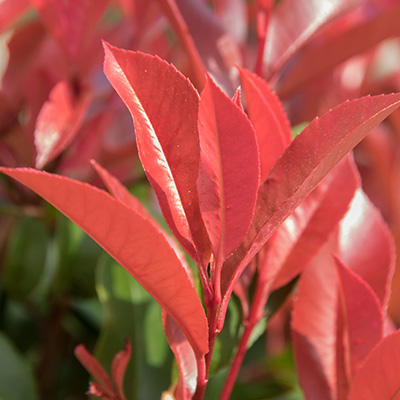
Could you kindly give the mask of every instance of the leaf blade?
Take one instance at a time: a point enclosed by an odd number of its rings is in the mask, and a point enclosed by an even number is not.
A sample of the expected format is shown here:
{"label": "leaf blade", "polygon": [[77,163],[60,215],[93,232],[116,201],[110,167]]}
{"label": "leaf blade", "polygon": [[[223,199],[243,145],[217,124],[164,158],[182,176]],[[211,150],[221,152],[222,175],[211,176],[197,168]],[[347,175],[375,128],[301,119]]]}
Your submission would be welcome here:
{"label": "leaf blade", "polygon": [[30,169],[14,169],[0,168],[0,171],[18,180],[52,204],[78,225],[126,269],[132,274],[135,278],[166,310],[174,319],[181,328],[196,351],[201,355],[208,351],[208,329],[203,307],[186,271],[175,252],[167,242],[163,233],[158,230],[156,226],[103,191],[89,185],[70,179]]}
{"label": "leaf blade", "polygon": [[237,247],[245,236],[251,221],[255,205],[259,179],[258,150],[254,132],[247,118],[241,109],[217,87],[215,83],[209,78],[201,96],[199,111],[200,165],[198,181],[197,179],[201,214],[209,236],[216,263],[222,263]]}

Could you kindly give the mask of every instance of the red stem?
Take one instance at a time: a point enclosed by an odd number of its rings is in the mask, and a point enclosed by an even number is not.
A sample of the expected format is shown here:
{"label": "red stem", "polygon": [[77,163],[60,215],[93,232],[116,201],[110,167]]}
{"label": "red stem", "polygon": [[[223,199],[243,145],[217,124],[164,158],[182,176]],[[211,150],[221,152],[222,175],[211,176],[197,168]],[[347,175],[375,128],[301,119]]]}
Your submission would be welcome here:
{"label": "red stem", "polygon": [[257,59],[256,63],[255,72],[257,75],[262,76],[262,71],[264,52],[268,29],[271,12],[273,5],[273,0],[258,0],[256,3],[256,27],[258,44],[257,45]]}
{"label": "red stem", "polygon": [[194,78],[193,76],[194,83],[198,90],[202,90],[206,82],[205,69],[199,54],[191,36],[190,35],[186,24],[175,1],[176,0],[157,0],[172,28],[186,50],[190,60],[193,70]]}
{"label": "red stem", "polygon": [[268,281],[265,281],[260,274],[258,279],[255,293],[248,318],[244,323],[245,327],[243,334],[239,343],[238,349],[231,367],[222,392],[219,400],[228,400],[232,391],[247,350],[248,343],[254,328],[263,316],[263,311],[268,297],[266,294],[266,290],[268,290]]}

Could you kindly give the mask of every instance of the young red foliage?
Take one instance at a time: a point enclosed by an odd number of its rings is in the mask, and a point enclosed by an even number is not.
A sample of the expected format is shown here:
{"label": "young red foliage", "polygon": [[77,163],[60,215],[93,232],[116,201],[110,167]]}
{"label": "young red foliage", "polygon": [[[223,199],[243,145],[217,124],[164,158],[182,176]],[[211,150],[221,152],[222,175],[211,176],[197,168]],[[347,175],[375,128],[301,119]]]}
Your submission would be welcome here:
{"label": "young red foliage", "polygon": [[0,32],[4,30],[12,23],[29,8],[30,4],[30,0],[3,0],[0,4]]}
{"label": "young red foliage", "polygon": [[71,143],[78,131],[89,106],[90,98],[89,92],[85,91],[77,95],[67,82],[63,81],[57,84],[52,90],[49,96],[49,100],[45,102],[37,118],[34,136],[37,153],[36,160],[36,168],[40,169],[55,158]]}
{"label": "young red foliage", "polygon": [[94,2],[90,0],[70,1],[65,2],[56,0],[30,0],[32,4],[37,10],[45,25],[52,36],[59,46],[59,48],[66,58],[67,62],[75,66],[77,65],[81,57],[84,58],[84,53],[82,52],[95,25],[107,6],[109,0],[98,0]]}
{"label": "young red foliage", "polygon": [[264,67],[263,72],[265,77],[270,80],[272,76],[280,70],[283,66],[310,38],[321,26],[360,3],[360,0],[297,0],[282,0],[275,8],[271,18],[264,56]]}
{"label": "young red foliage", "polygon": [[201,214],[209,236],[216,264],[221,266],[223,261],[238,247],[246,235],[253,216],[259,182],[259,156],[255,133],[247,117],[241,109],[215,85],[213,81],[209,78],[201,95],[198,118],[198,127],[200,143],[200,160],[199,175],[197,181]]}
{"label": "young red foliage", "polygon": [[303,50],[294,64],[278,84],[277,91],[281,97],[286,97],[303,87],[312,80],[318,78],[343,62],[350,59],[355,56],[362,53],[388,38],[400,35],[400,28],[398,23],[398,19],[400,8],[400,4],[393,4],[392,6],[373,16],[343,30],[338,30],[337,34],[323,36],[311,44]]}
{"label": "young red foliage", "polygon": [[267,82],[244,68],[239,68],[242,87],[246,100],[247,110],[251,121],[255,129],[260,155],[261,170],[260,181],[264,182],[267,178],[272,168],[285,149],[290,143],[292,139],[290,125],[286,114],[280,101]]}
{"label": "young red foliage", "polygon": [[14,169],[0,168],[0,171],[12,177],[31,189],[52,204],[79,226],[123,266],[150,293],[178,324],[193,347],[198,357],[208,352],[208,329],[203,307],[185,268],[174,250],[166,239],[164,234],[157,225],[101,190],[89,185],[63,177],[29,169]]}
{"label": "young red foliage", "polygon": [[400,331],[397,332],[383,339],[373,350],[360,368],[354,379],[349,396],[349,400],[373,400],[377,399],[384,400],[393,400],[397,399],[400,392],[400,376],[398,367],[400,358]]}
{"label": "young red foliage", "polygon": [[384,320],[380,303],[376,295],[366,282],[362,280],[359,276],[344,265],[337,257],[335,260],[338,277],[338,287],[340,302],[338,311],[343,313],[344,326],[343,335],[337,338],[344,341],[344,347],[348,354],[345,359],[349,364],[344,368],[350,372],[349,387],[353,378],[368,355],[371,351],[383,338]]}
{"label": "young red foliage", "polygon": [[207,235],[201,218],[196,181],[198,172],[200,155],[197,121],[199,98],[198,94],[190,82],[173,67],[156,57],[122,50],[105,45],[106,58],[104,67],[106,75],[131,112],[134,121],[137,144],[140,158],[147,176],[155,191],[165,218],[172,231],[185,249],[194,259],[206,264],[209,257],[209,245]]}
{"label": "young red foliage", "polygon": [[[314,119],[295,139],[276,163],[268,178],[261,185],[259,189],[255,213],[252,224],[246,239],[234,254],[226,260],[222,270],[222,293],[228,300],[233,286],[245,267],[287,217],[307,196],[338,162],[376,126],[392,112],[400,106],[400,94],[393,94],[384,96],[366,97],[343,103],[320,118]],[[226,310],[227,303],[223,303]]]}
{"label": "young red foliage", "polygon": [[308,400],[335,399],[336,391],[336,322],[338,299],[336,271],[334,261],[330,256],[331,248],[327,244],[305,270],[299,280],[292,313],[292,338],[299,382],[305,395]]}
{"label": "young red foliage", "polygon": [[358,173],[353,162],[349,157],[340,162],[333,170],[284,222],[272,238],[270,245],[267,245],[265,273],[268,278],[273,280],[271,291],[286,284],[297,275],[302,272],[308,263],[329,238],[336,229],[339,222],[345,215],[357,189],[360,185]]}
{"label": "young red foliage", "polygon": [[90,374],[96,379],[98,383],[91,383],[90,388],[86,395],[98,397],[105,400],[126,400],[124,393],[123,383],[125,374],[131,355],[131,345],[129,341],[126,341],[125,345],[125,349],[119,352],[114,356],[111,367],[111,371],[112,381],[109,377],[105,370],[99,363],[87,350],[84,345],[80,345],[75,348],[75,355]]}
{"label": "young red foliage", "polygon": [[395,264],[395,251],[393,239],[387,226],[383,220],[377,208],[373,206],[365,194],[360,189],[354,198],[349,210],[347,214],[340,224],[338,250],[338,255],[342,262],[366,281],[374,291],[380,301],[382,309],[386,310],[388,304],[390,293],[390,284],[394,272]]}
{"label": "young red foliage", "polygon": [[163,321],[164,331],[169,344],[176,360],[179,372],[179,377],[177,385],[172,391],[176,399],[183,400],[190,400],[194,394],[196,390],[198,371],[197,366],[196,357],[191,346],[184,336],[180,328],[170,316],[164,312],[162,317]]}

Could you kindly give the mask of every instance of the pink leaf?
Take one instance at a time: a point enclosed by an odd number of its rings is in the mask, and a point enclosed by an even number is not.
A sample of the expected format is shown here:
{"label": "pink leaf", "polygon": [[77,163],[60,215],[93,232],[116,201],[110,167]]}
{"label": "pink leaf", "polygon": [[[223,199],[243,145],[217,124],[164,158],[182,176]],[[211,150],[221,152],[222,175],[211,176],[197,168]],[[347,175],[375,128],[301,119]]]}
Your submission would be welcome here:
{"label": "pink leaf", "polygon": [[393,239],[388,228],[382,218],[379,212],[360,189],[356,195],[347,214],[340,224],[339,245],[339,250],[338,254],[343,263],[365,280],[375,292],[381,302],[383,310],[387,308],[390,292],[390,286],[395,266],[395,252]]}
{"label": "pink leaf", "polygon": [[258,150],[254,131],[248,119],[241,109],[214,84],[209,78],[202,93],[199,111],[200,163],[198,186],[201,213],[209,236],[216,263],[221,263],[234,251],[244,238],[248,230],[253,214],[259,181]]}
{"label": "pink leaf", "polygon": [[126,187],[121,184],[121,182],[113,176],[105,169],[99,164],[93,160],[91,162],[94,167],[106,186],[108,190],[112,193],[115,198],[145,218],[151,219],[150,215],[146,209],[126,188]]}
{"label": "pink leaf", "polygon": [[253,223],[245,242],[223,266],[223,291],[228,299],[235,281],[245,267],[287,217],[345,155],[356,145],[376,126],[392,112],[400,106],[400,94],[391,94],[372,97],[366,97],[343,103],[320,118],[315,119],[299,134],[277,162],[267,180],[260,186]]}
{"label": "pink leaf", "polygon": [[329,21],[353,7],[361,1],[359,0],[283,0],[277,6],[271,18],[264,56],[264,73],[268,81],[274,73],[280,70],[295,52],[299,50],[319,28]]}
{"label": "pink leaf", "polygon": [[115,385],[118,393],[121,400],[126,400],[124,393],[123,382],[125,374],[131,355],[131,345],[129,341],[125,341],[125,349],[119,352],[114,356],[111,367],[111,375]]}
{"label": "pink leaf", "polygon": [[291,131],[289,122],[287,116],[279,99],[266,82],[261,78],[247,70],[239,68],[241,80],[250,119],[254,127],[257,137],[260,155],[261,171],[261,183],[267,178],[273,166],[277,160],[291,141]]}
{"label": "pink leaf", "polygon": [[202,304],[186,271],[175,252],[157,226],[103,191],[89,185],[63,177],[29,169],[13,169],[1,168],[0,171],[18,180],[52,204],[83,229],[138,281],[159,303],[171,316],[180,327],[198,355],[208,352],[208,327]]}
{"label": "pink leaf", "polygon": [[104,369],[101,365],[87,350],[84,345],[78,345],[74,351],[75,355],[88,372],[97,380],[103,390],[111,397],[115,394],[113,385],[108,375]]}
{"label": "pink leaf", "polygon": [[172,231],[182,245],[195,260],[201,259],[203,263],[208,263],[209,253],[209,243],[200,212],[196,181],[198,173],[200,153],[197,125],[198,94],[188,80],[173,67],[156,57],[117,49],[106,44],[105,49],[106,54],[104,69],[107,77],[127,106],[133,117],[139,154],[146,173],[155,191],[165,218]]}
{"label": "pink leaf", "polygon": [[88,38],[107,5],[110,0],[98,0],[94,2],[91,0],[70,1],[48,0],[29,0],[37,10],[47,28],[59,46],[61,50],[70,62],[77,62],[81,57],[84,58],[82,51],[87,43]]}
{"label": "pink leaf", "polygon": [[336,258],[336,265],[339,281],[339,294],[341,301],[342,310],[338,311],[344,313],[344,339],[348,346],[349,355],[345,358],[349,360],[351,376],[355,375],[371,350],[380,342],[383,337],[383,331],[384,321],[383,316],[378,298],[369,286],[357,275],[345,266]]}
{"label": "pink leaf", "polygon": [[176,359],[179,372],[179,377],[177,386],[174,392],[175,397],[180,400],[190,400],[195,392],[197,384],[197,368],[196,357],[191,346],[184,336],[180,328],[169,315],[163,312],[163,324],[166,337]]}
{"label": "pink leaf", "polygon": [[36,168],[41,168],[50,161],[57,157],[72,141],[78,132],[85,114],[89,105],[90,97],[88,93],[83,93],[77,97],[70,86],[66,82],[62,81],[57,84],[51,91],[48,101],[44,103],[36,122],[35,133],[34,133],[37,152],[36,163]]}
{"label": "pink leaf", "polygon": [[357,188],[360,184],[357,170],[351,158],[347,158],[340,163],[333,170],[284,222],[275,234],[270,245],[267,245],[266,265],[265,272],[269,279],[274,279],[272,290],[283,286],[300,273],[315,254],[329,238],[346,212]]}
{"label": "pink leaf", "polygon": [[400,375],[399,371],[400,355],[400,330],[384,339],[377,345],[367,358],[356,375],[349,395],[349,400],[393,400],[397,399],[400,392]]}
{"label": "pink leaf", "polygon": [[241,51],[238,45],[235,41],[224,28],[220,21],[212,12],[206,3],[201,0],[175,0],[185,21],[192,38],[207,70],[218,84],[229,95],[233,95],[237,85],[234,78],[238,75],[235,70],[235,65],[242,65],[242,58]]}
{"label": "pink leaf", "polygon": [[313,260],[300,277],[293,307],[292,322],[292,334],[295,358],[300,383],[305,395],[308,400],[335,400],[336,370],[336,321],[338,298],[335,266],[331,254],[332,246],[327,245],[322,250]]}
{"label": "pink leaf", "polygon": [[30,0],[4,0],[0,2],[0,32],[4,30],[22,14],[30,7]]}
{"label": "pink leaf", "polygon": [[277,91],[282,96],[287,96],[294,91],[299,89],[312,79],[319,77],[346,60],[371,48],[375,45],[390,37],[397,36],[400,34],[400,27],[398,23],[398,17],[400,10],[400,4],[394,4],[393,6],[365,21],[359,22],[358,24],[336,34],[321,38],[317,41],[304,49],[291,69],[285,75],[283,79],[279,84]]}

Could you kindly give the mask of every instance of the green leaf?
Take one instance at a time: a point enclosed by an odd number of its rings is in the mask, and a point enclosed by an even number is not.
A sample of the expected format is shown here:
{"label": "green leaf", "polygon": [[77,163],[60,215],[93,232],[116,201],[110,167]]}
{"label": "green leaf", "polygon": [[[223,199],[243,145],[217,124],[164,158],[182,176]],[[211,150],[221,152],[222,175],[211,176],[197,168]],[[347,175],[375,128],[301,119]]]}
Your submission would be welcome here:
{"label": "green leaf", "polygon": [[24,299],[31,293],[39,282],[44,269],[46,260],[47,248],[49,241],[49,233],[41,220],[29,218],[23,218],[17,225],[11,236],[7,252],[4,279],[5,286],[9,294],[15,298]]}
{"label": "green leaf", "polygon": [[169,385],[170,369],[172,354],[168,349],[168,345],[164,335],[158,305],[155,301],[136,281],[131,275],[107,255],[103,255],[100,259],[97,272],[96,286],[99,298],[103,306],[104,322],[95,353],[99,361],[108,370],[113,357],[124,345],[124,340],[129,339],[132,345],[132,355],[125,379],[125,391],[128,399],[160,398],[162,393]]}
{"label": "green leaf", "polygon": [[1,356],[0,369],[0,400],[37,400],[37,391],[32,373],[25,360],[18,352],[6,336],[0,333],[0,352]]}
{"label": "green leaf", "polygon": [[236,297],[232,297],[231,302],[230,300],[223,329],[217,337],[214,347],[210,370],[210,375],[214,375],[225,367],[229,366],[233,356],[235,355],[237,345],[242,333],[242,318],[240,305]]}

